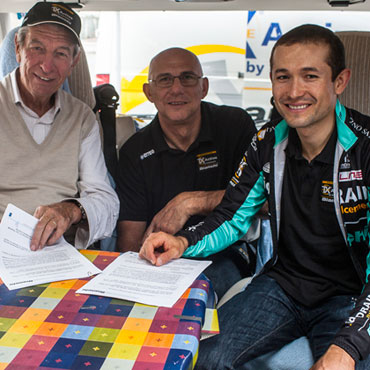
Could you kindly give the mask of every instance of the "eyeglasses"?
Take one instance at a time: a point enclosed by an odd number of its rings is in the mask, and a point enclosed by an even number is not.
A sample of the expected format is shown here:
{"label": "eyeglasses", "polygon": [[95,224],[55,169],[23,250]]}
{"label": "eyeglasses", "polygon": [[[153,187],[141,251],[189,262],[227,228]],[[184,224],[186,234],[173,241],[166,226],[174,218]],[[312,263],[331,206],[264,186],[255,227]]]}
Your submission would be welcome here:
{"label": "eyeglasses", "polygon": [[190,72],[184,72],[177,76],[174,76],[170,74],[166,74],[160,75],[155,80],[153,79],[149,80],[150,83],[154,82],[156,86],[159,87],[165,88],[172,87],[174,83],[175,78],[178,78],[182,86],[187,87],[191,87],[195,86],[198,82],[198,80],[203,77]]}

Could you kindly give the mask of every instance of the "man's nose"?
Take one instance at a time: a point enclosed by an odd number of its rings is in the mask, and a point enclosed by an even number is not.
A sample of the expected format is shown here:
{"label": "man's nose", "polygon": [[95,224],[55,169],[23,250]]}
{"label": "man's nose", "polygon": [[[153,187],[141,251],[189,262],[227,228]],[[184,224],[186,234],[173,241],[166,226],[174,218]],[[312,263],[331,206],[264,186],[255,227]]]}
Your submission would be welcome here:
{"label": "man's nose", "polygon": [[288,92],[290,97],[292,98],[296,98],[301,96],[304,95],[304,84],[302,80],[298,78],[292,78],[289,85],[289,90]]}
{"label": "man's nose", "polygon": [[54,58],[52,54],[47,53],[42,56],[42,60],[41,61],[40,66],[43,71],[43,72],[47,73],[51,72],[54,67]]}
{"label": "man's nose", "polygon": [[171,86],[171,90],[174,91],[182,91],[183,89],[183,85],[182,85],[180,80],[180,76],[174,76],[173,85]]}

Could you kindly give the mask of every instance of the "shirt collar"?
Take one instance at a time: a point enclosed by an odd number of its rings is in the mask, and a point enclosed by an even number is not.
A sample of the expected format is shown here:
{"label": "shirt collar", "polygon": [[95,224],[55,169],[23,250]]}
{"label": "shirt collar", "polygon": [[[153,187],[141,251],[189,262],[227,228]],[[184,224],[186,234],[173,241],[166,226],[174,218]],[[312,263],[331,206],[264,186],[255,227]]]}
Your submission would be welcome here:
{"label": "shirt collar", "polygon": [[56,116],[61,108],[61,95],[59,89],[55,94],[55,102],[53,106],[40,118],[35,112],[25,105],[21,97],[17,81],[16,75],[18,68],[10,73],[11,85],[13,90],[14,102],[17,105],[21,106],[24,111],[28,115],[33,118],[39,118],[40,123],[47,124],[52,124],[54,121]]}
{"label": "shirt collar", "polygon": [[[296,129],[289,129],[288,144],[285,150],[287,156],[291,158],[299,159],[303,159],[302,152],[301,142],[298,136]],[[314,161],[318,161],[323,163],[332,164],[334,160],[334,155],[337,139],[337,131],[338,130],[334,129],[329,140],[324,148],[319,155],[314,158]]]}
{"label": "shirt collar", "polygon": [[[210,116],[205,113],[206,105],[202,101],[201,106],[201,126],[200,131],[197,138],[189,147],[188,151],[190,151],[198,146],[200,142],[212,141],[213,139],[211,128]],[[160,125],[159,119],[157,114],[151,123],[152,127],[152,133],[154,142],[157,152],[168,150],[175,150],[170,148],[165,140],[163,132]]]}
{"label": "shirt collar", "polygon": [[151,125],[152,136],[153,138],[155,148],[157,153],[163,151],[170,150],[170,148],[165,140],[163,132],[161,128],[160,123],[158,118],[158,114],[157,114],[150,125]]}

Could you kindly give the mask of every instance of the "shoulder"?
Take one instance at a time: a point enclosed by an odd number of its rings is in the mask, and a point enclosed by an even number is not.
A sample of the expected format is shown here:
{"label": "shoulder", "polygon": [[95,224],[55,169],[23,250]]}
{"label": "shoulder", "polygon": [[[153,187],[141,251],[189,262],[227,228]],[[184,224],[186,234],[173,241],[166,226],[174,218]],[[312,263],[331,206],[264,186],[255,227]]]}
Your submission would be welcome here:
{"label": "shoulder", "polygon": [[202,120],[205,119],[211,122],[213,128],[217,128],[220,130],[227,132],[239,133],[243,133],[253,134],[256,130],[254,122],[248,113],[243,109],[238,107],[223,105],[216,105],[212,103],[206,102],[202,102],[201,107],[202,116]]}
{"label": "shoulder", "polygon": [[286,139],[288,135],[289,128],[285,122],[280,118],[268,122],[261,127],[257,132],[252,141],[256,146],[260,146],[264,148],[269,146],[272,148],[275,144],[277,140],[276,138],[278,137],[282,140]]}
{"label": "shoulder", "polygon": [[266,123],[258,130],[257,134],[260,133],[265,132],[269,136],[273,136],[275,135],[275,131],[278,131],[288,127],[288,126],[285,121],[281,118],[276,118],[278,119],[271,120]]}
{"label": "shoulder", "polygon": [[362,139],[368,141],[370,138],[370,117],[359,112],[353,109],[347,108],[346,109],[346,124],[351,130],[360,140]]}
{"label": "shoulder", "polygon": [[73,125],[81,127],[82,137],[86,137],[91,131],[97,123],[96,116],[91,108],[86,104],[77,98],[61,89],[59,89],[57,94],[60,94],[61,104],[61,110],[62,114],[67,116],[68,119]]}
{"label": "shoulder", "polygon": [[0,80],[0,91],[2,94],[3,95],[13,95],[13,90],[11,78],[10,74],[8,74]]}
{"label": "shoulder", "polygon": [[214,117],[234,119],[242,119],[247,120],[253,122],[253,121],[247,112],[243,109],[239,107],[230,106],[224,105],[218,105],[208,102],[203,101],[201,105],[202,109],[202,114],[214,116]]}
{"label": "shoulder", "polygon": [[125,142],[120,150],[120,156],[122,155],[132,157],[136,157],[153,149],[154,145],[153,134],[155,122],[153,121],[145,127],[135,133]]}
{"label": "shoulder", "polygon": [[92,109],[85,103],[71,94],[59,88],[58,93],[59,95],[60,93],[62,106],[63,110],[64,108],[68,111],[73,112],[83,112],[86,116],[95,117],[95,115]]}

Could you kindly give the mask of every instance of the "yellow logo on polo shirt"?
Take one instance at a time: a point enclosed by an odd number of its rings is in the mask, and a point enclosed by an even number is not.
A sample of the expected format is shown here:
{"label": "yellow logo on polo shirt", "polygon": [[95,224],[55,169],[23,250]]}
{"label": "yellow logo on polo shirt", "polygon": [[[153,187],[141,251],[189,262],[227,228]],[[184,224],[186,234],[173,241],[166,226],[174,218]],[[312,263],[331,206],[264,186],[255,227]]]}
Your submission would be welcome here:
{"label": "yellow logo on polo shirt", "polygon": [[217,152],[215,151],[210,151],[212,152],[202,153],[197,155],[197,159],[198,165],[199,170],[202,171],[213,168],[217,168],[219,165]]}
{"label": "yellow logo on polo shirt", "polygon": [[330,203],[334,202],[334,198],[333,181],[324,181],[323,179],[321,189],[321,200],[324,202],[330,202]]}

